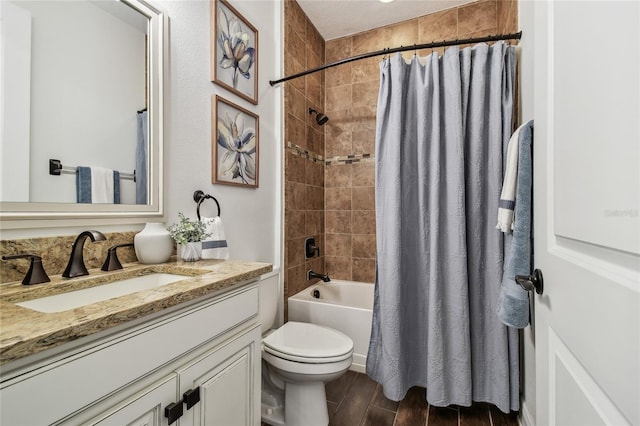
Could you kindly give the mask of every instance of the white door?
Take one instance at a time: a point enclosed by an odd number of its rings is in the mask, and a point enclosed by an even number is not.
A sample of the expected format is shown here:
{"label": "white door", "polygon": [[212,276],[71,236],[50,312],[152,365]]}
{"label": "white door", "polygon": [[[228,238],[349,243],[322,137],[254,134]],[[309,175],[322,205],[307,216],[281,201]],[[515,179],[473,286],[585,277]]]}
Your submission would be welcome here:
{"label": "white door", "polygon": [[535,3],[534,154],[534,206],[535,266],[543,270],[545,281],[544,295],[535,297],[536,399],[536,424],[541,425],[640,425],[640,107],[640,2],[634,1],[544,1]]}

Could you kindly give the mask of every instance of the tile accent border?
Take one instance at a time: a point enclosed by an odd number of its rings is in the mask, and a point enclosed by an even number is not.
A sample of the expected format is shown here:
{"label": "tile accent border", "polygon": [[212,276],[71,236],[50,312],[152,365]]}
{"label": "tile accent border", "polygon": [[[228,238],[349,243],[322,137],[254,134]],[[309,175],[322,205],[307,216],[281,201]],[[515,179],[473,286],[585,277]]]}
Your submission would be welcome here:
{"label": "tile accent border", "polygon": [[292,154],[318,163],[324,163],[323,156],[313,152],[305,149],[297,145],[287,141],[287,148],[291,150]]}
{"label": "tile accent border", "polygon": [[344,156],[337,156],[329,158],[325,161],[325,165],[329,166],[330,165],[341,165],[358,163],[363,162],[371,162],[375,161],[375,157],[368,153],[362,154],[351,154]]}
{"label": "tile accent border", "polygon": [[371,162],[375,161],[375,157],[368,153],[360,154],[349,154],[345,156],[336,156],[329,158],[325,161],[323,156],[311,151],[305,149],[297,145],[287,141],[287,147],[292,153],[294,155],[313,161],[315,163],[321,163],[327,166],[334,165],[341,165],[358,163],[363,162]]}

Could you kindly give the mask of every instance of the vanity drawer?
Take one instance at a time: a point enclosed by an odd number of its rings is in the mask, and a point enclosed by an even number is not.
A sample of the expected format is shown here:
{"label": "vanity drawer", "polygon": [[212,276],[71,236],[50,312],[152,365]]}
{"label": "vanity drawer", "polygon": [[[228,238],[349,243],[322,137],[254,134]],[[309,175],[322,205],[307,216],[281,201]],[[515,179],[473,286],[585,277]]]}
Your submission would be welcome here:
{"label": "vanity drawer", "polygon": [[258,288],[255,282],[234,291],[196,304],[182,310],[140,325],[117,336],[98,341],[76,350],[68,357],[14,378],[4,378],[0,392],[1,409],[0,424],[47,424],[62,418],[180,357],[206,342],[257,316],[258,310]]}

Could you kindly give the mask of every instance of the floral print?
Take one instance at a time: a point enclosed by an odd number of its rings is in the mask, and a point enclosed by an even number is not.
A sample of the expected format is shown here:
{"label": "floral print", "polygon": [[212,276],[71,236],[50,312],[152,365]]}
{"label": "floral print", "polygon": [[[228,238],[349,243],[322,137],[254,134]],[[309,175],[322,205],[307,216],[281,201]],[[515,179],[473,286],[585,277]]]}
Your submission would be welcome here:
{"label": "floral print", "polygon": [[256,175],[256,165],[255,161],[256,145],[256,131],[252,128],[245,128],[244,120],[241,112],[238,112],[233,118],[227,111],[224,116],[218,119],[218,126],[217,143],[222,148],[223,156],[220,164],[222,176],[230,177],[232,180],[239,179],[245,184],[251,184],[255,183]]}
{"label": "floral print", "polygon": [[250,79],[251,75],[250,71],[255,61],[255,49],[249,46],[249,34],[242,29],[240,20],[235,17],[228,18],[224,10],[220,10],[218,14],[218,23],[219,27],[218,36],[218,43],[222,53],[222,58],[219,65],[224,69],[233,69],[233,75],[232,80],[234,88],[237,88],[238,80],[238,75],[242,75],[245,79]]}

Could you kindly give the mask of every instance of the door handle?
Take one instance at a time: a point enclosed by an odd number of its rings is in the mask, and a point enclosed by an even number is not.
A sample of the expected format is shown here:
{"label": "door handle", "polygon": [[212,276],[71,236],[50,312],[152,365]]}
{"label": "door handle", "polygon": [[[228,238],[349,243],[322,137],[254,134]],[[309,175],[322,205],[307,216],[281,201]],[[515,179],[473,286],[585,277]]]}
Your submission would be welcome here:
{"label": "door handle", "polygon": [[526,291],[531,291],[535,290],[536,294],[543,295],[543,275],[541,269],[535,269],[533,275],[515,275],[515,282]]}

